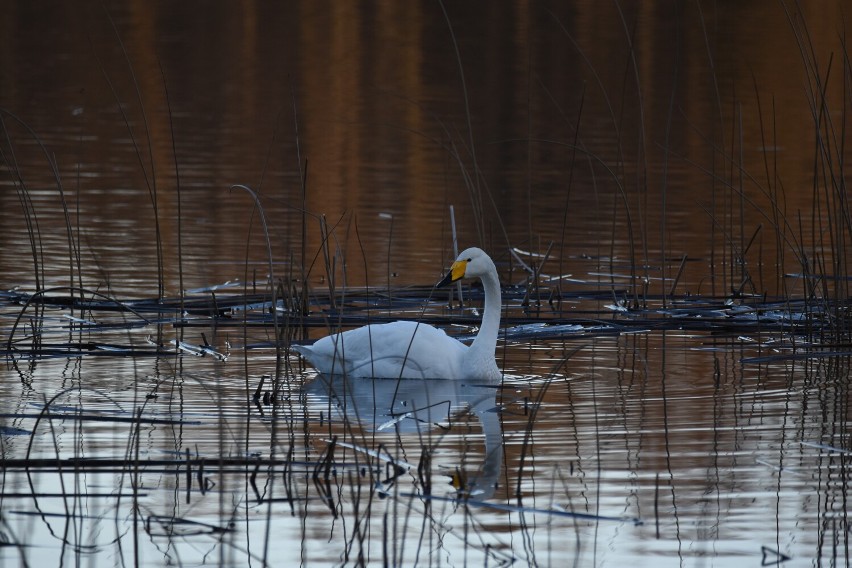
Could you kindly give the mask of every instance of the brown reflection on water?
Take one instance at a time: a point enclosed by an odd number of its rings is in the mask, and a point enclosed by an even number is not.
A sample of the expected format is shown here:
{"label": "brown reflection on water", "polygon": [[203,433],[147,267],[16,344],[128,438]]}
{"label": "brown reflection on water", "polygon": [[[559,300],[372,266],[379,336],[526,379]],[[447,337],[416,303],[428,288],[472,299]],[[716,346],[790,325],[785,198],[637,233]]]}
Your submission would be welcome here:
{"label": "brown reflection on water", "polygon": [[[732,246],[741,250],[762,223],[750,257],[757,292],[777,290],[776,261],[787,271],[799,271],[789,239],[809,238],[815,217],[802,214],[802,224],[773,229],[772,201],[786,217],[815,210],[812,192],[814,145],[806,68],[785,11],[773,4],[674,10],[657,3],[620,7],[589,2],[565,6],[513,5],[483,13],[469,5],[446,6],[453,35],[439,6],[423,2],[398,6],[384,2],[360,10],[347,4],[214,5],[133,3],[107,6],[123,45],[100,5],[74,9],[60,3],[44,11],[13,4],[0,45],[3,83],[0,105],[28,123],[56,158],[68,199],[80,208],[79,227],[88,234],[91,253],[124,286],[135,268],[156,263],[155,232],[149,187],[156,183],[167,275],[173,283],[177,267],[177,203],[175,167],[181,180],[183,241],[189,278],[198,283],[239,276],[252,209],[247,195],[226,190],[232,183],[248,184],[262,193],[278,260],[300,251],[302,195],[299,168],[307,165],[306,208],[339,224],[335,236],[354,259],[363,247],[371,259],[385,258],[390,237],[392,270],[404,283],[432,279],[448,255],[448,204],[456,205],[461,241],[500,250],[509,245],[542,251],[554,240],[562,257],[588,252],[659,266],[660,258],[694,257],[681,281],[695,292],[699,282],[739,283],[742,274],[727,271]],[[6,125],[24,181],[32,189],[42,231],[61,233],[64,223],[49,166],[27,133],[7,118]],[[840,20],[835,7],[808,4],[791,16],[796,26],[806,20],[815,56],[828,58]],[[18,244],[26,230],[15,191],[4,191],[0,226]],[[842,80],[836,72],[824,89],[830,108],[842,109]],[[64,263],[67,246],[61,239],[46,246],[44,264]],[[250,240],[251,261],[263,264],[263,240],[256,227]],[[309,218],[308,251],[314,253],[321,243],[315,220]],[[29,273],[6,253],[2,262],[22,281]],[[361,261],[349,263],[349,280],[361,283],[365,277]],[[120,100],[136,141],[133,145],[116,99]],[[662,274],[671,280],[675,265]]]}

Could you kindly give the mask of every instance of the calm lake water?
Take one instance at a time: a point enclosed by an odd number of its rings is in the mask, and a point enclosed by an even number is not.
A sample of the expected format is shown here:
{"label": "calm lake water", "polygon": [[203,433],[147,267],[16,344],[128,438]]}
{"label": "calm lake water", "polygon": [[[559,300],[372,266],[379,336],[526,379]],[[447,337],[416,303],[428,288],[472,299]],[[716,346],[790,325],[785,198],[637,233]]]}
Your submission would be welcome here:
{"label": "calm lake water", "polygon": [[[7,362],[0,371],[0,563],[7,565],[276,565],[794,566],[849,565],[849,352],[848,291],[850,226],[844,168],[851,77],[841,3],[491,3],[219,3],[197,2],[5,3],[0,27],[0,290],[0,336]],[[430,318],[461,338],[475,333],[481,303],[475,286],[464,309],[431,288],[453,259],[453,223],[459,247],[480,246],[494,256],[504,287],[504,332],[497,349],[502,383],[349,381],[319,377],[285,349],[287,342],[318,339],[339,321]],[[281,349],[276,351],[267,282],[282,282]],[[26,304],[29,294],[50,289],[51,302]],[[310,316],[291,311],[305,289]],[[58,297],[73,295],[99,304],[69,306]],[[198,304],[180,306],[181,290]],[[459,483],[474,488],[460,500]]]}

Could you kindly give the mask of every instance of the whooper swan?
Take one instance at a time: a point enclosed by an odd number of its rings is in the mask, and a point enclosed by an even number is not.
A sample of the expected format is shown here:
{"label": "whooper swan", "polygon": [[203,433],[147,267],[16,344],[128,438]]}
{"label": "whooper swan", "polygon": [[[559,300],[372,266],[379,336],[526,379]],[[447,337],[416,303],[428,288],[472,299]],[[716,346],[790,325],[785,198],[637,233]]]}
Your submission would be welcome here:
{"label": "whooper swan", "polygon": [[501,376],[495,361],[495,351],[500,321],[501,293],[496,267],[490,257],[479,248],[469,248],[460,254],[448,273],[436,286],[444,286],[463,278],[480,278],[484,286],[485,300],[482,324],[472,344],[468,346],[449,336],[442,330],[427,324],[409,321],[370,325],[324,337],[311,345],[298,345],[293,347],[316,369],[323,374],[396,379],[463,379],[496,380]]}

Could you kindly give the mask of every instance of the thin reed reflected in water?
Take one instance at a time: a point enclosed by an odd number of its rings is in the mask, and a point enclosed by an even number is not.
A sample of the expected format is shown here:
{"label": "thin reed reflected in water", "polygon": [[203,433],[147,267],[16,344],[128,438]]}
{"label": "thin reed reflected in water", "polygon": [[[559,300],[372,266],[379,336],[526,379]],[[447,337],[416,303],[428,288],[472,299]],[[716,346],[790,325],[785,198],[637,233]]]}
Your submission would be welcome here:
{"label": "thin reed reflected in water", "polygon": [[[0,373],[0,564],[495,566],[843,565],[848,560],[849,244],[852,233],[846,190],[848,88],[846,21],[839,6],[761,2],[738,6],[572,3],[498,7],[422,3],[316,6],[310,2],[244,6],[130,3],[39,9],[11,4],[0,23],[0,343],[6,365]],[[329,334],[396,321],[426,323],[469,345],[483,325],[484,288],[476,283],[437,289],[432,285],[468,245],[484,249],[497,265],[501,298],[495,374],[449,380],[392,380],[316,373],[296,353]]]}

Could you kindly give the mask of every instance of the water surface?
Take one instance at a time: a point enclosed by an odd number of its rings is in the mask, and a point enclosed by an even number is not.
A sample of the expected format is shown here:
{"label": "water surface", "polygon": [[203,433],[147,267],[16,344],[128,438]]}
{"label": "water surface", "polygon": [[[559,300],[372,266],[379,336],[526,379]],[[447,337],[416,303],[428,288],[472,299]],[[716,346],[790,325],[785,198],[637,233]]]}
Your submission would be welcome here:
{"label": "water surface", "polygon": [[[466,565],[727,566],[848,564],[848,324],[844,328],[849,232],[843,173],[846,94],[845,23],[839,4],[627,5],[586,2],[479,6],[430,3],[239,5],[129,2],[70,6],[59,2],[40,7],[11,2],[0,25],[0,236],[0,287],[18,294],[0,298],[0,338],[8,361],[0,375],[3,561],[8,563],[223,564]],[[481,246],[495,257],[505,289],[504,334],[496,353],[505,378],[499,385],[445,384],[409,385],[326,383],[285,349],[287,342],[321,338],[343,315],[356,324],[383,318],[430,318],[462,337],[476,332],[478,290],[466,290],[469,308],[449,307],[449,293],[429,290],[453,258],[451,205],[460,247]],[[270,275],[286,298],[276,324],[284,331],[277,352],[267,284]],[[35,291],[55,288],[48,306],[26,302]],[[309,315],[295,310],[305,289]],[[181,290],[198,303],[180,308]]]}

